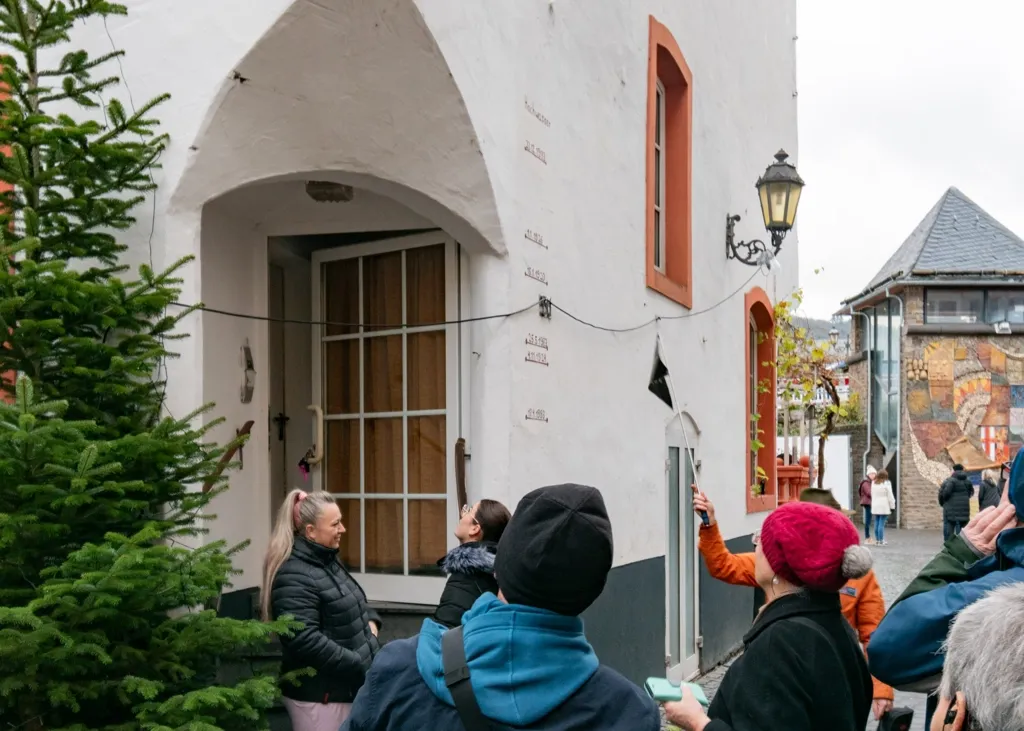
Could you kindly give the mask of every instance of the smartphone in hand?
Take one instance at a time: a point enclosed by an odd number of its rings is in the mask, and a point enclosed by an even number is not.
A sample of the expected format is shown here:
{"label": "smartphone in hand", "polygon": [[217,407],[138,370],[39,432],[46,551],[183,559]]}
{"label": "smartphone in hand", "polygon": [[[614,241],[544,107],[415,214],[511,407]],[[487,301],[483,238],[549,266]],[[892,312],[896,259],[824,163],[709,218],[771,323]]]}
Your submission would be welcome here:
{"label": "smartphone in hand", "polygon": [[682,687],[690,688],[689,689],[697,701],[706,709],[710,704],[700,685],[692,683],[684,683],[680,686],[672,683],[665,678],[650,677],[645,683],[645,690],[653,699],[660,703],[679,701],[682,697]]}

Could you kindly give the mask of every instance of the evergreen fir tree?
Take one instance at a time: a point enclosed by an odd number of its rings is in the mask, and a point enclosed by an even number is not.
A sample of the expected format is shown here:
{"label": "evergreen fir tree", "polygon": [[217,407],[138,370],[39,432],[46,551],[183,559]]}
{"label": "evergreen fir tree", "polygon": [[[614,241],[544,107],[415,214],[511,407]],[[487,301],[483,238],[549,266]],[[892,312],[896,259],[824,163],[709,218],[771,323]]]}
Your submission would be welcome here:
{"label": "evergreen fir tree", "polygon": [[[178,293],[180,261],[163,273],[143,265],[136,278],[120,262],[125,249],[117,234],[135,224],[135,214],[154,187],[151,173],[167,143],[151,113],[167,98],[157,98],[128,113],[116,99],[103,99],[119,79],[101,73],[117,52],[94,58],[84,51],[67,49],[74,25],[127,11],[104,0],[0,0],[0,79],[10,95],[0,107],[0,184],[0,251],[10,264],[0,269],[0,324],[7,346],[0,348],[0,373],[22,373],[15,384],[7,377],[1,386],[13,403],[0,405],[0,722],[19,730],[252,729],[265,725],[260,719],[277,694],[274,678],[262,675],[234,684],[217,684],[217,663],[264,647],[271,631],[285,631],[286,625],[223,619],[210,609],[232,576],[231,551],[218,542],[190,550],[185,542],[204,533],[200,517],[220,486],[203,493],[199,485],[223,483],[217,464],[225,449],[207,442],[206,433],[217,421],[195,427],[205,409],[178,419],[162,415],[164,385],[157,375],[185,311],[167,314]],[[42,61],[57,56],[52,68]]]}

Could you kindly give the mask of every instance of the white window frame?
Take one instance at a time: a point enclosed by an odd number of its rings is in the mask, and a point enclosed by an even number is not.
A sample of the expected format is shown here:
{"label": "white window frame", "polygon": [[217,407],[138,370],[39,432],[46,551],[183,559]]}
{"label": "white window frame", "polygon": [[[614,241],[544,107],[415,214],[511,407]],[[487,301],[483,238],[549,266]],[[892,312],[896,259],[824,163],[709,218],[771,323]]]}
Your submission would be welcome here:
{"label": "white window frame", "polygon": [[[468,434],[469,403],[466,358],[468,351],[468,331],[464,332],[465,324],[447,324],[443,326],[446,335],[446,409],[416,412],[412,415],[446,415],[446,494],[408,494],[408,424],[403,424],[403,492],[392,495],[373,494],[374,499],[401,499],[403,503],[404,546],[403,575],[366,573],[365,489],[360,495],[347,493],[337,496],[360,500],[361,566],[349,568],[371,601],[431,605],[436,605],[445,582],[445,577],[409,576],[408,504],[410,499],[447,499],[445,530],[448,550],[456,544],[453,534],[458,521],[456,516],[455,443],[458,436]],[[323,265],[333,261],[363,257],[441,244],[445,244],[445,320],[450,323],[459,319],[468,306],[468,266],[462,266],[464,255],[455,241],[441,231],[322,250],[312,253],[312,310],[315,319],[323,319],[324,294]],[[363,339],[364,333],[326,336],[324,326],[314,325],[312,329],[312,367],[313,403],[325,407],[323,375],[324,343],[341,340]],[[408,334],[441,330],[437,327],[423,326],[386,330],[374,330],[371,336],[403,335],[403,408],[406,404],[408,380],[405,373]],[[324,415],[324,439],[327,421],[358,418],[362,422],[369,416],[362,411],[364,379],[364,359],[360,348],[360,412],[355,416]],[[312,470],[312,490],[322,490],[324,485],[324,462]],[[365,482],[365,439],[360,439],[360,479]],[[363,296],[362,261],[360,263],[359,307],[362,320]],[[407,422],[409,411],[395,412]],[[402,311],[405,322],[406,298],[403,291]],[[405,258],[403,253],[403,289],[405,289]],[[393,415],[373,413],[372,417]]]}
{"label": "white window frame", "polygon": [[666,182],[666,128],[665,124],[666,94],[665,88],[660,79],[656,83],[655,106],[656,121],[654,138],[655,164],[658,168],[655,176],[653,201],[655,226],[654,268],[662,274],[666,274],[666,257],[667,253],[666,240],[665,192],[667,187]]}
{"label": "white window frame", "polygon": [[[686,542],[685,522],[700,520],[687,507],[692,502],[689,482],[696,480],[696,459],[700,448],[698,431],[689,424],[681,425],[678,418],[673,417],[666,427],[665,473],[666,495],[665,501],[666,515],[671,505],[670,458],[672,447],[679,450],[679,489],[676,519],[677,535],[667,535],[668,541],[678,541],[679,563],[673,567],[670,557],[671,546],[667,544],[665,553],[666,581],[666,652],[667,678],[676,683],[692,680],[699,674],[700,657],[702,650],[702,639],[700,631],[700,578],[699,523],[692,522],[692,541]],[[694,645],[690,654],[686,655],[687,624],[686,620],[688,591],[692,604],[692,624],[689,628]],[[673,584],[672,570],[678,572],[678,596],[670,596]],[[688,588],[685,580],[687,561],[692,569],[692,585]],[[679,635],[676,639],[672,637],[672,623],[678,624]],[[673,522],[669,515],[665,528],[670,529]],[[673,648],[673,640],[679,643]],[[673,617],[673,608],[678,615]]]}

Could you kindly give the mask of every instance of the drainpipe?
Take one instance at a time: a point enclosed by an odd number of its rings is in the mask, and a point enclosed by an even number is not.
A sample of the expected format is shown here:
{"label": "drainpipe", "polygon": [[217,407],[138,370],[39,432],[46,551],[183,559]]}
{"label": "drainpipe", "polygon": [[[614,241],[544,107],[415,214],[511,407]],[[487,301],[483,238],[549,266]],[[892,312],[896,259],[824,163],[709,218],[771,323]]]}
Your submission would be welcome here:
{"label": "drainpipe", "polygon": [[[902,448],[902,386],[903,361],[902,352],[902,335],[905,324],[904,319],[904,306],[902,298],[898,296],[892,297],[888,285],[885,291],[886,300],[892,300],[899,304],[900,330],[899,337],[897,341],[898,346],[899,362],[898,382],[899,386],[898,395],[898,409],[896,443],[896,466],[899,492],[902,493],[902,475],[901,470]],[[897,527],[901,526],[902,499],[897,499],[896,522]]]}
{"label": "drainpipe", "polygon": [[858,315],[864,318],[866,323],[864,331],[866,338],[867,346],[865,350],[867,354],[867,380],[868,390],[866,400],[867,409],[866,418],[866,430],[867,434],[866,447],[862,457],[862,469],[858,481],[864,478],[866,473],[868,457],[871,449],[872,433],[871,421],[872,415],[872,402],[873,374],[871,368],[873,330],[870,319],[866,313],[854,310],[852,304],[847,308],[852,321],[854,315]]}

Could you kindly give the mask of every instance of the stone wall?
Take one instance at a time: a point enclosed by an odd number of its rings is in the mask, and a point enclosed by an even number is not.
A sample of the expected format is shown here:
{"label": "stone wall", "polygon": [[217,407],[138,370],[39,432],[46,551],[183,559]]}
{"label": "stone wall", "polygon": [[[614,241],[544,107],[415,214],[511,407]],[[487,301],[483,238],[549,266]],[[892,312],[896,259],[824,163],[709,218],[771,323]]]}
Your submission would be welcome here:
{"label": "stone wall", "polygon": [[919,287],[907,287],[904,293],[904,329],[908,326],[920,325],[924,324],[924,299],[923,288]]}

